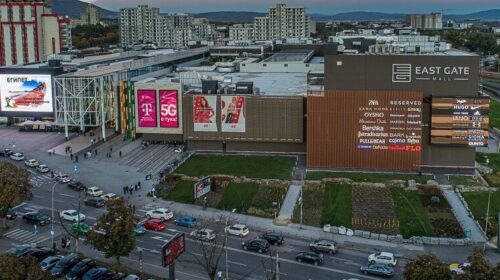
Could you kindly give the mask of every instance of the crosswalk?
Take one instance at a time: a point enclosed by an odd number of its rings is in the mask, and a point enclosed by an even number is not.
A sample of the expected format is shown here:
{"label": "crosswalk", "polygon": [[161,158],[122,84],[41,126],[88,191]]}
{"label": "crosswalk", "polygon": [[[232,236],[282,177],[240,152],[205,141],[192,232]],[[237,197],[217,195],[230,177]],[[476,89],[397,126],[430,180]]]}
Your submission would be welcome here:
{"label": "crosswalk", "polygon": [[36,187],[40,187],[52,180],[50,174],[46,173],[45,174],[37,173],[32,172],[30,178],[31,181],[33,186]]}
{"label": "crosswalk", "polygon": [[51,237],[50,233],[40,234],[35,234],[34,231],[30,231],[21,229],[15,229],[13,230],[8,232],[4,234],[3,235],[4,238],[7,238],[15,240],[25,244],[29,244],[34,243],[36,244],[44,242],[50,239],[51,239]]}

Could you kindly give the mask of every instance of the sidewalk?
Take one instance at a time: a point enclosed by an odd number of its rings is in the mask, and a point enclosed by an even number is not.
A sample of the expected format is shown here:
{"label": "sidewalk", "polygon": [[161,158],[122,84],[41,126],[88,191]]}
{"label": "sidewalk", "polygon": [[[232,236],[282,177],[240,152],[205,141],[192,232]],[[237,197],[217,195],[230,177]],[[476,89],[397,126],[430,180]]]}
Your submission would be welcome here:
{"label": "sidewalk", "polygon": [[302,186],[300,185],[293,184],[291,185],[290,185],[284,201],[279,213],[279,217],[278,215],[277,220],[278,221],[285,224],[290,222],[291,221],[296,204],[301,192]]}

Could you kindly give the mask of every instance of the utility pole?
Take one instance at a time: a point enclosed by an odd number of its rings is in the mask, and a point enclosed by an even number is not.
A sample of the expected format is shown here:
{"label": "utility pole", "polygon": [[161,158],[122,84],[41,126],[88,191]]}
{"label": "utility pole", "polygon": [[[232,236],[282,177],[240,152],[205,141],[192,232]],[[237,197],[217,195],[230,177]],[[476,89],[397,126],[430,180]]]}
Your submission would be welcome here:
{"label": "utility pole", "polygon": [[489,191],[488,194],[488,200],[486,214],[485,229],[485,233],[486,241],[484,245],[483,250],[484,252],[486,249],[486,244],[488,241],[488,229],[489,215],[490,203],[491,191]]}

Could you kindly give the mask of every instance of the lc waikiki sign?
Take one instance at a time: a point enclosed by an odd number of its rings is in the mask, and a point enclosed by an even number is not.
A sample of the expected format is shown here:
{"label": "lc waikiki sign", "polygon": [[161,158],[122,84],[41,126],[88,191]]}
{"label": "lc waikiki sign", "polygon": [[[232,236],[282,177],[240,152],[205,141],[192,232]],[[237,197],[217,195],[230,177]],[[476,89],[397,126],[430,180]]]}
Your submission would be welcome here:
{"label": "lc waikiki sign", "polygon": [[415,66],[411,64],[392,64],[392,83],[410,83],[413,81],[468,81],[470,74],[470,67],[466,66]]}

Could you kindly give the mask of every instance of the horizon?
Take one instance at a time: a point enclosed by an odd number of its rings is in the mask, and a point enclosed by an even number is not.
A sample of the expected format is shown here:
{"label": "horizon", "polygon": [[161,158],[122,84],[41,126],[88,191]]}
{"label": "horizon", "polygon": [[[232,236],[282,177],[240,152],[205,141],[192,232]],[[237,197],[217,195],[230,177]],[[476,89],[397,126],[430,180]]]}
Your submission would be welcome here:
{"label": "horizon", "polygon": [[[302,5],[300,1],[295,0],[285,1],[273,1],[274,3],[267,1],[260,0],[254,1],[255,5],[239,5],[235,3],[239,0],[227,0],[223,1],[211,0],[186,0],[182,2],[169,3],[163,0],[143,0],[139,1],[125,0],[79,0],[83,2],[92,3],[100,7],[111,11],[118,12],[120,8],[131,8],[140,5],[147,5],[151,7],[160,8],[161,12],[180,12],[195,13],[218,12],[252,12],[267,13],[269,8],[275,3],[284,3],[290,6],[305,6],[309,14],[332,15],[341,13],[358,12],[364,12],[385,13],[390,14],[397,13],[401,14],[420,13],[441,12],[445,15],[457,15],[466,14],[495,9],[500,9],[499,5],[491,4],[491,1],[479,0],[474,1],[472,5],[470,1],[464,0],[453,1],[449,0],[442,0],[436,5],[436,1],[426,0],[408,5],[397,0],[381,0],[374,3],[369,0],[337,0],[335,4],[329,3],[325,3],[329,0],[309,0],[314,5]],[[207,7],[201,9],[203,5]],[[448,7],[454,7],[450,10]]]}

